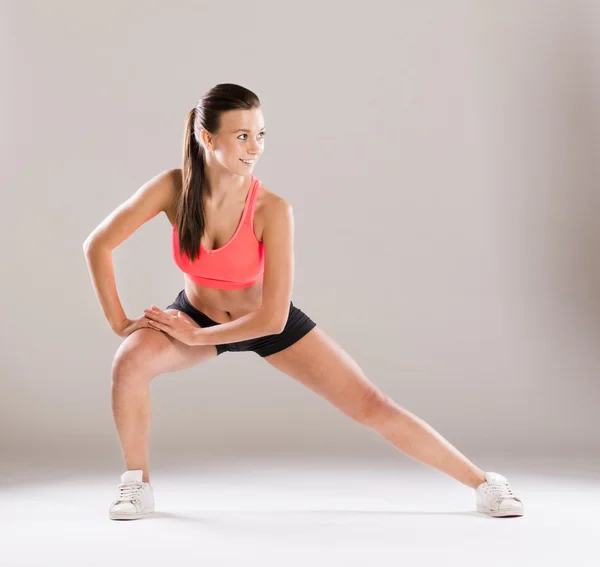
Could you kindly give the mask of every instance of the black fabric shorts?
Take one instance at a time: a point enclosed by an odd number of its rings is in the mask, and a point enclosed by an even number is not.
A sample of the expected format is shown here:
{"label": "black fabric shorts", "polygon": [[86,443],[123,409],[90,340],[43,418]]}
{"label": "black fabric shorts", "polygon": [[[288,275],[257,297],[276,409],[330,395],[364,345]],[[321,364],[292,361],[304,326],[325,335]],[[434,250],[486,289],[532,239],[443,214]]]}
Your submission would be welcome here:
{"label": "black fabric shorts", "polygon": [[[280,333],[232,343],[216,345],[217,355],[227,352],[235,352],[252,351],[263,357],[265,357],[285,349],[296,342],[316,326],[315,322],[290,301],[290,308],[288,318],[284,330]],[[183,289],[172,303],[165,309],[176,309],[182,311],[195,321],[200,327],[208,327],[220,324],[210,318],[190,303]]]}

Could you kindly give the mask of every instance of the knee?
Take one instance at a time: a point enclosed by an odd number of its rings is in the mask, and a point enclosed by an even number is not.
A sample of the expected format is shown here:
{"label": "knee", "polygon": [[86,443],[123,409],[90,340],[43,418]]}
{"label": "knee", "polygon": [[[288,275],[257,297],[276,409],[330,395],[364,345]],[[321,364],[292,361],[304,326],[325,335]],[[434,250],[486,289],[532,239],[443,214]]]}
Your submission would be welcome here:
{"label": "knee", "polygon": [[371,390],[364,395],[360,403],[358,404],[354,414],[352,417],[358,422],[369,427],[375,427],[387,418],[392,412],[395,405],[391,399],[385,394],[377,390]]}
{"label": "knee", "polygon": [[144,340],[145,338],[155,336],[156,331],[148,329],[140,329],[128,337],[122,342],[114,356],[112,366],[112,377],[113,385],[117,386],[130,383],[141,380],[150,380],[157,375],[155,362],[160,355],[162,349],[166,348],[165,344],[150,340]]}

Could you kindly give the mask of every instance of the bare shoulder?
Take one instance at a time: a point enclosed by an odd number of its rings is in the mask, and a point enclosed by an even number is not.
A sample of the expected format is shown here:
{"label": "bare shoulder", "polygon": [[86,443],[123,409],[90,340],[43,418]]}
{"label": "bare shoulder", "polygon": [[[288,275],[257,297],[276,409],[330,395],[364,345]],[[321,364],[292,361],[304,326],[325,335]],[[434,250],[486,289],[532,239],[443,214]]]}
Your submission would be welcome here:
{"label": "bare shoulder", "polygon": [[180,168],[173,168],[168,170],[167,170],[172,179],[174,183],[180,186],[181,186],[182,182],[182,169]]}
{"label": "bare shoulder", "polygon": [[257,201],[255,212],[254,225],[254,232],[259,241],[263,242],[263,232],[266,225],[270,219],[283,214],[291,210],[291,205],[282,197],[276,194],[263,184],[262,186]]}
{"label": "bare shoulder", "polygon": [[164,172],[169,181],[167,185],[169,186],[168,204],[165,208],[165,213],[172,225],[175,221],[176,207],[183,183],[182,178],[182,172],[181,168],[174,168]]}

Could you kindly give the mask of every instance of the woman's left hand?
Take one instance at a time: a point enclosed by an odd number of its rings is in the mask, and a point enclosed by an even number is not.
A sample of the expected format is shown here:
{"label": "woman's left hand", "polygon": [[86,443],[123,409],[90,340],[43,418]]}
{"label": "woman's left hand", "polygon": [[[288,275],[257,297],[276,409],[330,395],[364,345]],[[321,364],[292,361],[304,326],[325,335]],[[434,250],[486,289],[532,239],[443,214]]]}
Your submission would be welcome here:
{"label": "woman's left hand", "polygon": [[195,346],[199,328],[191,323],[183,316],[180,311],[174,312],[166,312],[153,305],[150,309],[144,309],[144,313],[149,322],[150,327],[164,332],[183,343],[191,346]]}

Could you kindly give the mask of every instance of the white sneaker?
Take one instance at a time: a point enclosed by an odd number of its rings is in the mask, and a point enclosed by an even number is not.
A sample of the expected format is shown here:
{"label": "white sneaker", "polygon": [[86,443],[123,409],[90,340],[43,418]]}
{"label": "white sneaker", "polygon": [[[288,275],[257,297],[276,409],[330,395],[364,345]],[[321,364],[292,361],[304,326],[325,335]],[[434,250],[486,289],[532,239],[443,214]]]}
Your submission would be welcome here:
{"label": "white sneaker", "polygon": [[476,495],[476,499],[477,511],[495,517],[522,516],[524,513],[524,507],[521,499],[515,496],[505,477],[497,473],[491,472],[485,472],[486,481],[480,485],[475,489]]}
{"label": "white sneaker", "polygon": [[129,470],[122,474],[118,497],[111,505],[109,509],[109,518],[113,520],[124,520],[139,519],[146,515],[154,512],[154,498],[152,486],[148,483],[142,482],[143,470]]}

